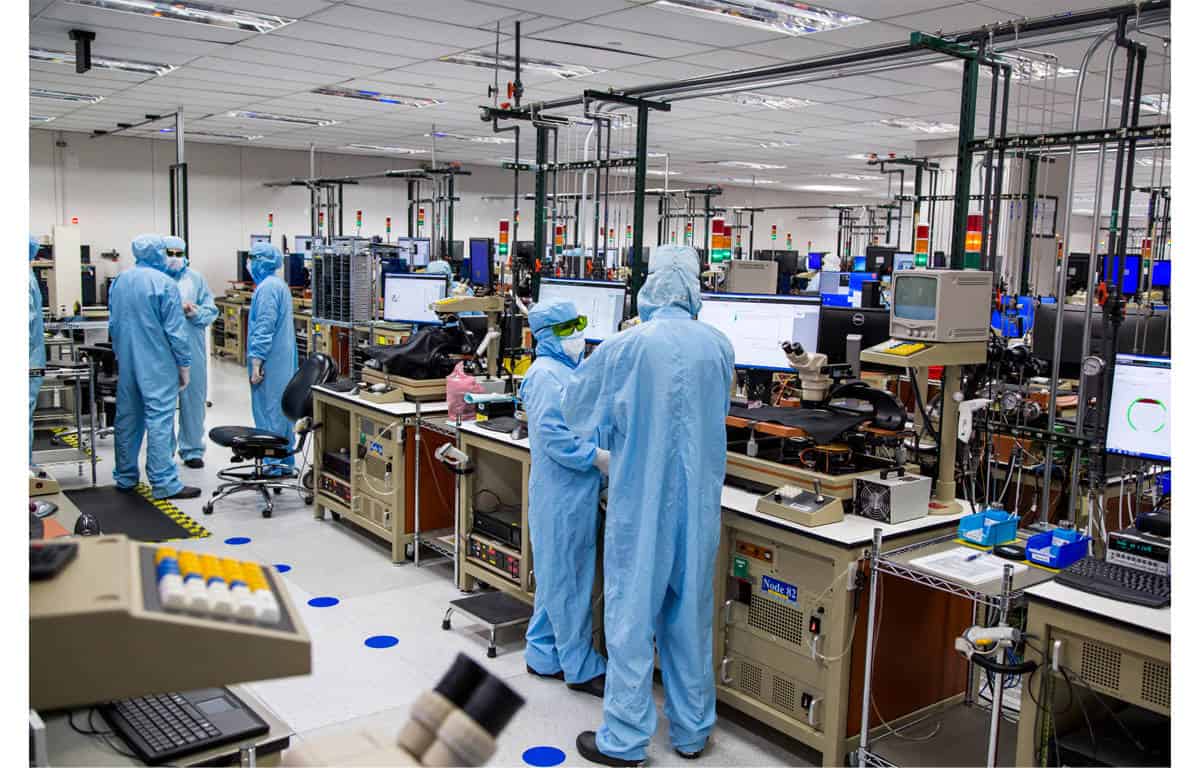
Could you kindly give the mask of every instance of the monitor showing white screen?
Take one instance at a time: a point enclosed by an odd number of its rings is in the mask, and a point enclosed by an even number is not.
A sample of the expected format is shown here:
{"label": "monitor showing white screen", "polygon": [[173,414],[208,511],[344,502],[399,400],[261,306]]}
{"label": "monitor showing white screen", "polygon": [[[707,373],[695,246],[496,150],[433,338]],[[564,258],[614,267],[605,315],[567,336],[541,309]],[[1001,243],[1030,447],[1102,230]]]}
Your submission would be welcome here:
{"label": "monitor showing white screen", "polygon": [[438,317],[429,307],[433,302],[446,298],[447,292],[447,279],[441,275],[409,274],[384,274],[383,279],[384,305],[384,320],[391,322],[414,323],[440,323]]}
{"label": "monitor showing white screen", "polygon": [[295,235],[293,238],[291,252],[307,253],[312,251],[312,242],[313,238],[311,236]]}
{"label": "monitor showing white screen", "polygon": [[1112,453],[1166,461],[1171,459],[1170,431],[1171,411],[1171,362],[1169,358],[1124,354],[1118,354],[1114,371],[1106,443],[1107,451]]}
{"label": "monitor showing white screen", "polygon": [[407,261],[411,268],[426,267],[430,262],[430,238],[397,238],[396,243],[399,256]]}
{"label": "monitor showing white screen", "polygon": [[588,323],[584,333],[587,341],[600,342],[617,333],[624,315],[625,297],[625,284],[620,282],[555,279],[543,279],[540,283],[538,303],[566,300],[573,302],[579,314],[587,317]]}
{"label": "monitor showing white screen", "polygon": [[770,297],[757,295],[704,294],[699,320],[719,330],[728,337],[734,348],[736,367],[792,371],[780,344],[785,341],[799,344],[806,350],[815,352],[818,347],[820,304],[816,297]]}
{"label": "monitor showing white screen", "polygon": [[895,253],[893,259],[893,271],[907,270],[915,268],[915,255],[910,253]]}

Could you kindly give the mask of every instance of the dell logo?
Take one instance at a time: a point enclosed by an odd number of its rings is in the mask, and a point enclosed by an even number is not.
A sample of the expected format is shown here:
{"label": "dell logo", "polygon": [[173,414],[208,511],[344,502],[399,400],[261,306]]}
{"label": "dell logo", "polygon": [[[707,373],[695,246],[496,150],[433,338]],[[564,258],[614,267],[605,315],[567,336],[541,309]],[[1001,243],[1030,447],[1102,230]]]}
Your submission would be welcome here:
{"label": "dell logo", "polygon": [[851,324],[855,327],[862,327],[865,323],[865,317],[860,313],[854,313],[851,317]]}

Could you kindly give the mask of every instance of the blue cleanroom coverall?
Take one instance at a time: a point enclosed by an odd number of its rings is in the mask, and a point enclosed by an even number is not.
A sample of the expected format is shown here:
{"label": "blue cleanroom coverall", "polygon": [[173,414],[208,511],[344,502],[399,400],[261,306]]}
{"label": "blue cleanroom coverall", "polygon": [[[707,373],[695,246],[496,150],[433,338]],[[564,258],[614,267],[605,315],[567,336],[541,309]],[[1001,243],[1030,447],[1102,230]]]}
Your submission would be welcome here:
{"label": "blue cleanroom coverall", "polygon": [[[34,271],[30,267],[29,274],[29,354],[28,363],[29,369],[43,369],[46,363],[42,296],[39,284]],[[30,419],[29,440],[29,460],[32,465],[33,429],[33,417],[43,377],[38,376],[29,378],[29,415]],[[29,239],[29,257],[30,263],[35,259],[39,246],[32,234]]]}
{"label": "blue cleanroom coverall", "polygon": [[[252,246],[250,272],[256,285],[248,316],[247,345],[247,369],[251,378],[251,406],[256,427],[287,438],[290,445],[293,439],[293,423],[282,411],[282,394],[297,369],[297,358],[291,294],[287,284],[275,274],[283,263],[282,253],[273,244],[260,242]],[[294,457],[283,459],[267,459],[267,463],[284,465],[290,470],[294,465]]]}
{"label": "blue cleanroom coverall", "polygon": [[[186,257],[182,261],[182,270],[168,272],[177,282],[186,322],[192,361],[189,386],[180,393],[179,420],[179,455],[185,461],[203,458],[205,447],[205,422],[207,398],[207,355],[206,340],[209,327],[217,317],[218,311],[212,294],[203,276],[189,266]],[[163,239],[168,250],[177,250],[186,253],[186,245],[181,238],[171,236]]]}

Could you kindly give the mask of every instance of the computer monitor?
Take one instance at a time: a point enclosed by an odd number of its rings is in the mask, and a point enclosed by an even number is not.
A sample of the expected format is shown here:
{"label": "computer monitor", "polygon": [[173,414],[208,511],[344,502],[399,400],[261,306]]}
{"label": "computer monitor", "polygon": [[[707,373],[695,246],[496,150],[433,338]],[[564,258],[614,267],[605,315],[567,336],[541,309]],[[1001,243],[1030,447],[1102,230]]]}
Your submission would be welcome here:
{"label": "computer monitor", "polygon": [[851,334],[862,335],[861,349],[866,349],[889,339],[890,321],[889,311],[883,308],[865,309],[830,306],[823,306],[820,315],[817,351],[826,354],[830,364],[846,364],[846,337]]}
{"label": "computer monitor", "polygon": [[385,321],[392,322],[423,324],[435,324],[440,322],[437,316],[429,307],[434,302],[447,297],[447,280],[444,275],[431,274],[389,274],[383,274],[383,313]]}
{"label": "computer monitor", "polygon": [[271,243],[271,235],[267,234],[252,234],[250,237],[250,246],[252,247],[260,242],[265,243]]}
{"label": "computer monitor", "polygon": [[867,271],[867,258],[864,254],[863,256],[857,256],[853,257],[852,267],[852,271],[859,272],[863,272]]}
{"label": "computer monitor", "polygon": [[779,266],[779,273],[797,273],[800,269],[799,253],[796,251],[785,250],[773,252],[773,258]]}
{"label": "computer monitor", "polygon": [[893,269],[893,260],[896,253],[896,249],[892,247],[878,246],[867,246],[865,255],[866,263],[866,270],[880,274],[890,274]]}
{"label": "computer monitor", "polygon": [[990,333],[989,329],[992,283],[992,273],[988,271],[966,270],[905,270],[894,274],[892,280],[891,337],[926,342],[951,342],[986,341]]}
{"label": "computer monitor", "polygon": [[492,238],[470,238],[469,243],[469,279],[472,284],[485,287],[490,287],[492,283],[492,274],[493,242]]}
{"label": "computer monitor", "polygon": [[[1121,283],[1120,290],[1123,295],[1132,295],[1138,291],[1140,281],[1141,263],[1141,255],[1129,254],[1120,259],[1110,256],[1104,256],[1102,279],[1106,281],[1112,291],[1119,279]],[[1119,274],[1122,270],[1123,265],[1123,275]]]}
{"label": "computer monitor", "polygon": [[824,257],[826,254],[822,252],[809,252],[807,255],[807,267],[809,271],[819,270],[822,268]]}
{"label": "computer monitor", "polygon": [[449,248],[445,247],[445,242],[442,248],[443,257],[453,262],[461,262],[464,258],[464,245],[463,241],[457,240],[449,242]]}
{"label": "computer monitor", "polygon": [[1153,460],[1171,461],[1171,362],[1169,358],[1126,354],[1118,354],[1114,368],[1105,448],[1111,453]]}
{"label": "computer monitor", "polygon": [[235,273],[238,275],[237,281],[243,283],[253,283],[247,264],[249,257],[249,250],[240,250],[236,252],[237,265]]}
{"label": "computer monitor", "polygon": [[1152,267],[1151,286],[1157,288],[1164,288],[1170,286],[1171,276],[1171,260],[1154,261]]}
{"label": "computer monitor", "polygon": [[431,246],[429,238],[397,238],[395,245],[399,256],[407,260],[411,269],[429,266]]}
{"label": "computer monitor", "polygon": [[1068,255],[1067,262],[1067,280],[1066,293],[1069,295],[1086,289],[1088,284],[1088,274],[1087,270],[1090,259],[1089,253],[1073,252]]}
{"label": "computer monitor", "polygon": [[817,349],[821,306],[819,300],[812,296],[774,297],[770,296],[722,294],[704,294],[699,319],[724,333],[733,345],[736,367],[784,371],[792,371],[780,344],[785,341],[801,344],[805,350]]}
{"label": "computer monitor", "polygon": [[546,278],[540,281],[537,303],[542,303],[567,300],[573,302],[579,314],[588,317],[588,323],[584,333],[589,342],[600,342],[616,334],[624,317],[625,299],[625,283],[619,282]]}
{"label": "computer monitor", "polygon": [[305,252],[294,251],[285,256],[285,278],[288,285],[293,288],[307,288],[310,283],[310,275],[309,270],[305,265]]}
{"label": "computer monitor", "polygon": [[849,285],[849,279],[850,273],[825,271],[820,273],[819,282],[819,291],[821,295],[849,294],[850,290]]}
{"label": "computer monitor", "polygon": [[293,236],[291,252],[307,253],[311,252],[313,240],[312,236],[298,235]]}
{"label": "computer monitor", "polygon": [[911,253],[902,253],[896,252],[893,258],[893,271],[907,270],[915,268],[915,255]]}

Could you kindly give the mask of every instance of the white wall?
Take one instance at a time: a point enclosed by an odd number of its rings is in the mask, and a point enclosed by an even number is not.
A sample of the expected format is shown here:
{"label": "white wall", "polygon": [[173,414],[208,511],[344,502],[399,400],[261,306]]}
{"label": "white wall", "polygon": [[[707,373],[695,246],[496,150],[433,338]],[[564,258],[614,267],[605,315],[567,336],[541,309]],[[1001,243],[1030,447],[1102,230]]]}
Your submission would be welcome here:
{"label": "white wall", "polygon": [[[92,139],[87,134],[30,130],[30,232],[36,236],[48,235],[53,225],[78,217],[83,242],[91,245],[93,256],[113,248],[121,253],[121,269],[131,265],[130,241],[141,232],[169,232],[169,169],[175,158],[175,141],[117,136]],[[308,152],[195,142],[186,146],[189,175],[189,251],[193,266],[206,276],[214,292],[219,294],[234,277],[235,251],[247,248],[251,234],[266,232],[267,211],[273,212],[276,243],[280,235],[309,234],[308,193],[303,187],[267,188],[264,181],[309,176]],[[509,195],[512,189],[512,174],[495,167],[466,166],[473,175],[458,178],[456,190],[463,199],[455,208],[455,239],[495,236],[498,219],[511,217],[510,200],[482,200],[483,195]],[[355,209],[363,210],[363,235],[384,234],[384,217],[392,216],[392,237],[406,234],[407,190],[403,181],[379,179],[345,187],[345,231],[352,234]],[[756,248],[773,248],[769,238],[771,224],[779,226],[775,248],[783,249],[787,232],[793,234],[793,247],[802,251],[810,240],[817,251],[836,248],[836,220],[802,221],[796,217],[813,215],[794,211],[768,212],[756,215]],[[829,195],[726,186],[716,205],[791,205],[836,203]],[[317,152],[316,174],[339,176],[417,166],[421,161]],[[656,222],[657,201],[649,200],[646,211],[647,244],[652,244]],[[533,222],[532,202],[522,203],[522,222]],[[533,175],[522,174],[522,194],[532,192]],[[671,187],[700,186],[672,178]],[[518,234],[519,239],[531,239],[528,223]],[[661,179],[652,178],[649,186],[661,186]],[[703,231],[694,234],[698,246]]]}

